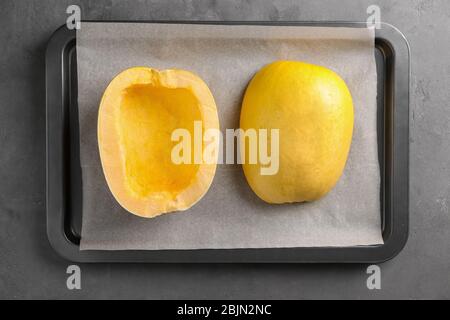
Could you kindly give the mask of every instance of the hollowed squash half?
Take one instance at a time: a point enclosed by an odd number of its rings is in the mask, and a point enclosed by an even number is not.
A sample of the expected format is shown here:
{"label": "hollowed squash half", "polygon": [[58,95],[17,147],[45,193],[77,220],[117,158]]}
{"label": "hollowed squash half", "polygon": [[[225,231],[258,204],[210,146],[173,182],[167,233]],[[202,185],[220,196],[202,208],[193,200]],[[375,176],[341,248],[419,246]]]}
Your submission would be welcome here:
{"label": "hollowed squash half", "polygon": [[[178,142],[172,140],[172,133],[177,129],[187,130],[194,138],[194,122],[201,123],[202,132],[212,129],[219,129],[217,110],[214,99],[207,85],[197,76],[187,71],[174,69],[161,71],[145,67],[133,67],[122,72],[114,78],[105,91],[100,104],[98,116],[98,143],[102,167],[108,186],[115,198],[123,208],[136,215],[144,217],[154,217],[167,212],[186,210],[200,200],[210,187],[216,170],[216,163],[209,163],[190,161],[178,164],[172,160],[172,150]],[[193,151],[194,139],[191,140]],[[208,144],[202,139],[201,144]]]}

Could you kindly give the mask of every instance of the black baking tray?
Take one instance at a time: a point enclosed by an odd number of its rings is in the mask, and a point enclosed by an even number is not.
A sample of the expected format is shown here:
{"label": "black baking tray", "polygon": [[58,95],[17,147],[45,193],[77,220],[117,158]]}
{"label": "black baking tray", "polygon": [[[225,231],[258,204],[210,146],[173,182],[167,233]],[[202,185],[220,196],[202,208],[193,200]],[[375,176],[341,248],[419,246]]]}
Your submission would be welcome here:
{"label": "black baking tray", "polygon": [[[381,175],[381,190],[380,194],[383,244],[370,246],[340,247],[309,247],[287,248],[174,250],[79,251],[81,229],[82,211],[81,172],[79,154],[78,112],[77,105],[76,32],[63,26],[52,35],[47,47],[46,60],[47,180],[47,228],[48,238],[53,248],[62,256],[74,262],[169,262],[254,263],[379,263],[392,258],[402,250],[408,238],[409,202],[409,103],[410,56],[408,43],[400,31],[391,25],[382,23],[380,28],[376,30],[375,50],[378,78],[378,144]],[[143,21],[139,23],[167,23],[190,24],[314,26],[341,27],[366,27],[366,23],[356,22],[197,22],[191,21]],[[124,21],[110,21],[107,23],[127,23]]]}

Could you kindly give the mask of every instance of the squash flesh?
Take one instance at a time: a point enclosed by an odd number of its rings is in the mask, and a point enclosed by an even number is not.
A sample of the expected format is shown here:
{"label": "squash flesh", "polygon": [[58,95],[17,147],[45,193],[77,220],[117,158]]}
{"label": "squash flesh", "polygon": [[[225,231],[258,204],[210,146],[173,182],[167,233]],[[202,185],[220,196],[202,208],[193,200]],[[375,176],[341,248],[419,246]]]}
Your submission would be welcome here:
{"label": "squash flesh", "polygon": [[199,164],[174,164],[171,158],[171,150],[175,143],[171,141],[171,135],[174,130],[181,128],[186,129],[193,135],[194,121],[201,121],[201,116],[196,97],[187,89],[174,88],[174,89],[145,84],[136,84],[124,89],[120,108],[116,118],[119,134],[126,182],[130,192],[139,197],[145,198],[152,193],[159,192],[165,192],[167,196],[173,198],[181,191],[191,184],[198,170]]}

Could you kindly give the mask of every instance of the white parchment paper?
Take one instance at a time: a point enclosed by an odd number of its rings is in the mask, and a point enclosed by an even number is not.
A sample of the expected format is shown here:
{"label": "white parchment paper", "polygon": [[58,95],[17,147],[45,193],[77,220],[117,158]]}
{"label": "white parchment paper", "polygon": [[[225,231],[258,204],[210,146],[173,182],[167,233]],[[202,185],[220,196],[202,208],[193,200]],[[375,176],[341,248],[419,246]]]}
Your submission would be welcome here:
{"label": "white parchment paper", "polygon": [[[134,23],[83,23],[77,35],[78,100],[80,131],[80,150],[83,186],[83,215],[81,249],[125,250],[132,249],[259,248],[268,247],[346,246],[382,244],[380,216],[380,173],[377,151],[376,98],[376,70],[374,54],[374,30],[357,28],[185,25]],[[121,71],[132,66],[148,66],[159,69],[178,68],[189,70],[197,74],[207,83],[215,98],[218,110],[221,129],[238,127],[241,102],[245,88],[256,71],[264,65],[278,59],[299,60],[325,66],[337,72],[347,83],[354,100],[355,122],[352,146],[344,172],[336,187],[321,200],[305,204],[269,205],[260,200],[248,186],[240,165],[219,165],[212,185],[205,197],[188,211],[168,214],[152,219],[139,218],[123,210],[109,191],[102,171],[97,144],[97,118],[100,99],[109,82]]]}

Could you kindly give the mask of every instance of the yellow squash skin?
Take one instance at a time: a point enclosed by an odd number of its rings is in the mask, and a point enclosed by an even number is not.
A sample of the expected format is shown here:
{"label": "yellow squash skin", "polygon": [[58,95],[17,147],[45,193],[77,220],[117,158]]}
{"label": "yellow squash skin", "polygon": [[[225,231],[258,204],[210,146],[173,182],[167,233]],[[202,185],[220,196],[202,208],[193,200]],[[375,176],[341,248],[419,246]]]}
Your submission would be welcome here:
{"label": "yellow squash skin", "polygon": [[171,150],[177,142],[171,141],[171,135],[174,130],[180,128],[188,130],[193,138],[194,121],[201,121],[203,134],[207,129],[219,129],[217,110],[214,99],[207,85],[197,76],[187,71],[174,69],[161,71],[145,67],[134,67],[121,72],[111,82],[105,91],[100,104],[98,116],[98,144],[103,171],[108,185],[113,195],[122,207],[135,215],[151,218],[167,212],[186,210],[200,200],[210,187],[216,170],[216,164],[175,164],[171,158]]}
{"label": "yellow squash skin", "polygon": [[261,164],[243,164],[244,173],[251,188],[261,199],[269,203],[285,203],[311,201],[321,198],[333,188],[343,171],[351,145],[354,117],[352,97],[344,81],[334,72],[324,67],[296,61],[276,61],[262,68],[251,81],[246,91],[241,109],[240,127],[245,130],[252,128],[259,129],[279,129],[279,171],[274,175],[260,175]]}

